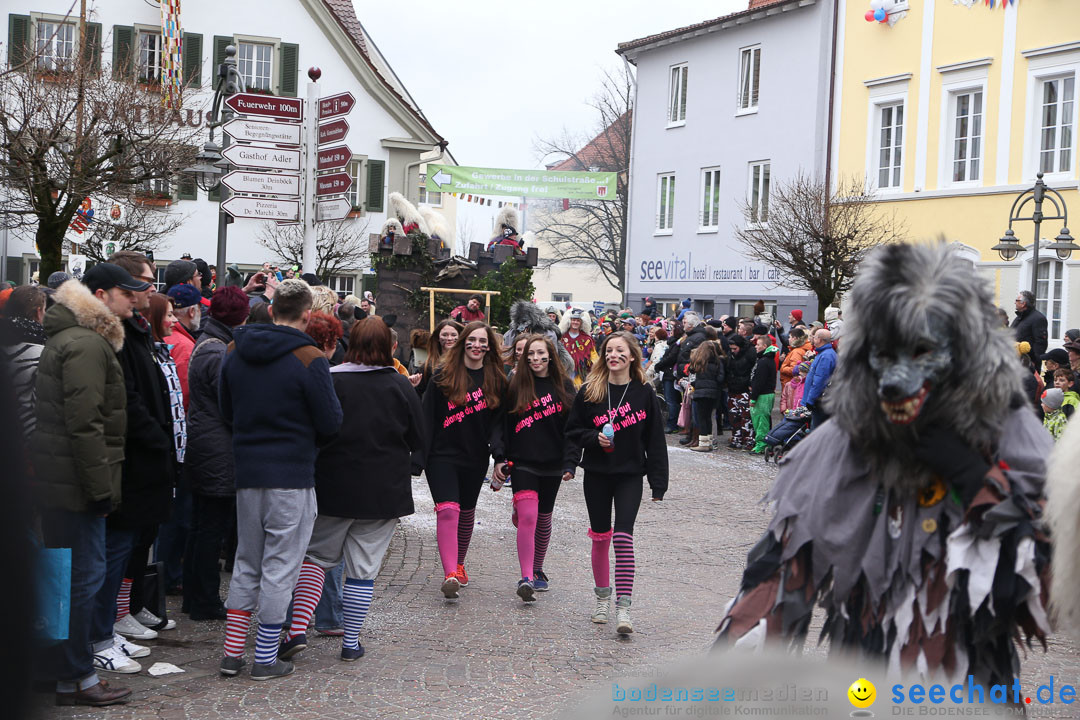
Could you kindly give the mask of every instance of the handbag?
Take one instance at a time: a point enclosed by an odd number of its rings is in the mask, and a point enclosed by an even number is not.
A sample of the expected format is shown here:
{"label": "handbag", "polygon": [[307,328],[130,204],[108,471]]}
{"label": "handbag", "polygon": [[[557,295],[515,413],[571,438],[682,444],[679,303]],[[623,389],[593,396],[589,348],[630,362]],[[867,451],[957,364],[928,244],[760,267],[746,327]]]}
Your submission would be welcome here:
{"label": "handbag", "polygon": [[692,414],[691,410],[692,406],[692,388],[685,391],[677,422],[680,427],[689,427],[692,423]]}
{"label": "handbag", "polygon": [[71,548],[45,548],[39,547],[37,569],[37,600],[33,625],[36,634],[42,641],[61,641],[68,639],[71,596]]}

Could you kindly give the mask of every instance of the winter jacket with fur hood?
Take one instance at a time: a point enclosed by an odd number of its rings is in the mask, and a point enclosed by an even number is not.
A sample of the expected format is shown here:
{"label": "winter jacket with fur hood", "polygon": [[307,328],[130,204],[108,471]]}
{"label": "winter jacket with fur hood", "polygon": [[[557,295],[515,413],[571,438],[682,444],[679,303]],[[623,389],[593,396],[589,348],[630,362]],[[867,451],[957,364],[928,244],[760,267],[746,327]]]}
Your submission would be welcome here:
{"label": "winter jacket with fur hood", "polygon": [[123,372],[116,355],[125,342],[122,321],[78,281],[68,281],[59,288],[54,297],[57,303],[45,314],[44,325],[48,338],[40,359],[36,385],[38,423],[32,446],[38,500],[42,507],[77,512],[107,513],[117,506],[121,499],[121,477],[126,429],[126,398]]}

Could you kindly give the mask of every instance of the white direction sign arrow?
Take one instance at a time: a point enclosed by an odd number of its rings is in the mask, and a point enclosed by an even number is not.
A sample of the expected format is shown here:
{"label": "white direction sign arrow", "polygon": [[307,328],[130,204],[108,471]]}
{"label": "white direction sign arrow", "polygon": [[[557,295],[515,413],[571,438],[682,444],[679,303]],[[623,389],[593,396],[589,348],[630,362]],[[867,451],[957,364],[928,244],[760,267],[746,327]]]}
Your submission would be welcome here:
{"label": "white direction sign arrow", "polygon": [[337,198],[329,200],[321,200],[317,202],[316,222],[344,220],[352,210],[352,205],[346,198]]}
{"label": "white direction sign arrow", "polygon": [[298,200],[291,200],[234,196],[221,203],[222,209],[234,218],[245,218],[281,221],[295,221],[299,218],[300,204]]}
{"label": "white direction sign arrow", "polygon": [[246,119],[234,119],[224,124],[223,128],[224,132],[234,139],[242,141],[261,142],[285,145],[299,146],[301,142],[301,126],[297,124],[261,121]]}
{"label": "white direction sign arrow", "polygon": [[452,180],[452,176],[440,169],[436,174],[431,177],[431,180],[441,187],[450,184]]}
{"label": "white direction sign arrow", "polygon": [[300,170],[300,158],[301,154],[299,150],[283,149],[250,145],[231,145],[222,152],[223,157],[233,164],[241,166],[265,169]]}
{"label": "white direction sign arrow", "polygon": [[228,173],[221,182],[236,193],[252,193],[293,197],[300,196],[300,174],[286,173],[277,174],[239,170]]}

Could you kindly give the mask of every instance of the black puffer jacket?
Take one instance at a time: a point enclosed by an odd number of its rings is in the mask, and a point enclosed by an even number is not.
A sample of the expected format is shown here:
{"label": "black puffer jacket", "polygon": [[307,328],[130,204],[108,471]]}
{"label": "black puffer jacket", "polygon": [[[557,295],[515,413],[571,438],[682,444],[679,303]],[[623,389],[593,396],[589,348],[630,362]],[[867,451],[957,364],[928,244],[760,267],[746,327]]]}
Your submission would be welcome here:
{"label": "black puffer jacket", "polygon": [[704,342],[706,341],[705,324],[700,324],[689,330],[683,341],[679,345],[680,349],[675,368],[676,373],[676,377],[683,377],[686,373],[686,367],[690,360],[691,353]]}
{"label": "black puffer jacket", "polygon": [[1048,342],[1048,324],[1046,316],[1035,308],[1028,308],[1016,316],[1011,325],[1017,342],[1028,342],[1031,347],[1029,356],[1034,367],[1040,367],[1040,356],[1046,353]]}
{"label": "black puffer jacket", "polygon": [[137,529],[162,523],[168,519],[176,480],[176,468],[171,402],[164,375],[154,358],[152,347],[153,340],[148,323],[141,315],[136,314],[124,321],[125,343],[117,356],[124,373],[127,401],[127,427],[122,474],[122,499],[119,509],[108,516],[108,525],[118,528]]}
{"label": "black puffer jacket", "polygon": [[192,491],[203,495],[217,497],[230,497],[235,495],[235,467],[232,448],[232,432],[222,418],[218,400],[220,368],[226,353],[227,346],[232,340],[232,329],[211,317],[194,348],[189,366],[189,382],[188,433],[185,461],[185,473]]}
{"label": "black puffer jacket", "polygon": [[696,374],[693,384],[695,398],[708,399],[718,399],[725,381],[725,368],[723,363],[714,360],[709,362],[704,370]]}
{"label": "black puffer jacket", "polygon": [[732,340],[732,345],[740,348],[738,352],[733,351],[728,364],[727,384],[729,393],[733,395],[749,392],[750,388],[750,379],[756,360],[756,352],[741,335]]}

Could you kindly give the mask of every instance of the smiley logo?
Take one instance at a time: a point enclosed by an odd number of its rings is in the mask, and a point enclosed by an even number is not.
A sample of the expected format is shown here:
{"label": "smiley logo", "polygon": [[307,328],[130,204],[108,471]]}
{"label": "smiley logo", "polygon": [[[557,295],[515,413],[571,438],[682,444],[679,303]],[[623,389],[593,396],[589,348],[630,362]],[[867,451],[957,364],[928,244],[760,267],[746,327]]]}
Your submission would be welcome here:
{"label": "smiley logo", "polygon": [[874,702],[876,698],[876,688],[871,682],[864,678],[860,678],[849,687],[847,695],[849,700],[854,707],[862,709],[870,707]]}

